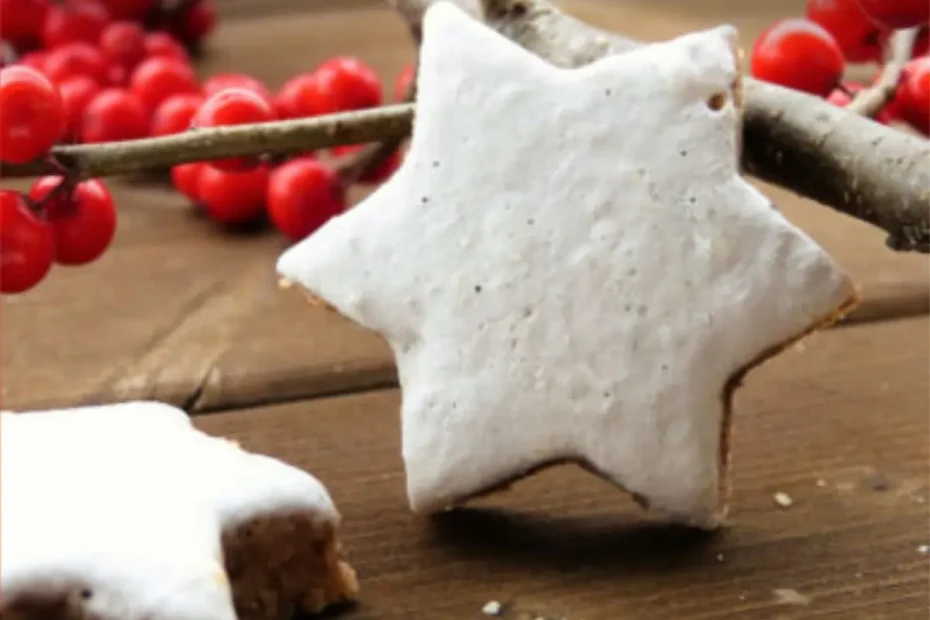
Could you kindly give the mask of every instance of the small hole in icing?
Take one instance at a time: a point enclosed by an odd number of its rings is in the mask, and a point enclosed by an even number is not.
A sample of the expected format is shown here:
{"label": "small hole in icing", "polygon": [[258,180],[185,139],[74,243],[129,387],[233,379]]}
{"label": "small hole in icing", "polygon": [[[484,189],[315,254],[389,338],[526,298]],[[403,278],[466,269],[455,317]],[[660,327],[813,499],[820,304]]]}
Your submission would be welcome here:
{"label": "small hole in icing", "polygon": [[421,204],[426,204],[429,202],[429,198],[426,196],[422,196],[420,202],[421,200]]}
{"label": "small hole in icing", "polygon": [[527,224],[531,226],[535,224],[535,220],[533,218],[529,218],[527,221]]}
{"label": "small hole in icing", "polygon": [[85,600],[92,598],[93,594],[92,590],[88,588],[85,588],[80,591],[80,597]]}
{"label": "small hole in icing", "polygon": [[680,152],[680,156],[685,157],[686,157],[688,153],[687,150],[682,149]]}
{"label": "small hole in icing", "polygon": [[441,163],[437,160],[434,160],[432,163],[433,168],[438,168],[440,164]]}
{"label": "small hole in icing", "polygon": [[481,293],[482,291],[482,286],[480,285],[475,285],[474,288],[475,293]]}
{"label": "small hole in icing", "polygon": [[528,7],[522,2],[514,2],[511,7],[510,12],[512,17],[521,17],[527,13]]}
{"label": "small hole in icing", "polygon": [[608,88],[606,89],[605,90],[605,95],[607,96],[611,96],[612,94],[612,89]]}
{"label": "small hole in icing", "polygon": [[728,98],[726,93],[715,93],[707,100],[707,104],[710,109],[715,111],[719,111],[723,109],[727,102]]}

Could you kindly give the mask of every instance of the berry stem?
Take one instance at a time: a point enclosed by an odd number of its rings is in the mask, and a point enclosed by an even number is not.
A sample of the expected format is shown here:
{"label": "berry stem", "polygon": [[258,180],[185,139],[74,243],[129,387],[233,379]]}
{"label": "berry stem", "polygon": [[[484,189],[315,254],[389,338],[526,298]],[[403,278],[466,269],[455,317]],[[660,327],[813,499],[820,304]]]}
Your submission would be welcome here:
{"label": "berry stem", "polygon": [[880,112],[882,108],[892,100],[900,82],[904,67],[910,61],[918,33],[917,28],[896,31],[890,38],[887,49],[887,59],[879,78],[873,86],[858,93],[846,107],[849,112],[872,118]]}
{"label": "berry stem", "polygon": [[38,200],[34,200],[26,198],[28,204],[33,213],[38,214],[42,217],[48,218],[48,205],[71,193],[74,189],[77,181],[64,175],[53,189]]}
{"label": "berry stem", "polygon": [[52,150],[53,162],[39,161],[21,165],[0,167],[0,178],[61,174],[62,169],[72,179],[81,179],[131,174],[190,162],[235,157],[259,156],[268,153],[297,153],[336,146],[402,138],[409,134],[413,113],[412,104],[399,104],[364,110],[293,120],[198,129],[168,136],[99,144],[59,146]]}

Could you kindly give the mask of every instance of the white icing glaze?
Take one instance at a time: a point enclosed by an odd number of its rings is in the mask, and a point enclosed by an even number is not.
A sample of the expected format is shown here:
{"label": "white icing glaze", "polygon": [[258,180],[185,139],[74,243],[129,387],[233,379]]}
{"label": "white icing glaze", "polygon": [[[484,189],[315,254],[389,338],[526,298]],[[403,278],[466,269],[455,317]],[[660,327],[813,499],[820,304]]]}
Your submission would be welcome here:
{"label": "white icing glaze", "polygon": [[[158,402],[133,402],[114,405],[22,413],[3,412],[0,424],[0,604],[7,606],[26,593],[68,593],[98,620],[235,620],[228,583],[222,566],[221,531],[238,520],[289,509],[306,510],[335,525],[339,517],[324,486],[309,474],[268,457],[249,453],[225,440],[211,437],[194,428],[183,411]],[[85,586],[93,593],[85,601],[80,595]]]}
{"label": "white icing glaze", "polygon": [[775,210],[767,199],[738,175],[739,113],[731,100],[718,112],[706,104],[715,93],[727,94],[739,71],[733,55],[736,31],[725,25],[607,58],[577,70],[558,70],[445,3],[437,3],[427,12],[420,58],[417,114],[409,153],[396,176],[357,206],[281,255],[277,270],[360,324],[384,334],[395,352],[402,390],[403,451],[412,510],[433,512],[547,461],[579,458],[676,519],[711,528],[724,516],[718,481],[724,386],[729,377],[774,346],[796,337],[854,297],[853,285],[822,249]]}

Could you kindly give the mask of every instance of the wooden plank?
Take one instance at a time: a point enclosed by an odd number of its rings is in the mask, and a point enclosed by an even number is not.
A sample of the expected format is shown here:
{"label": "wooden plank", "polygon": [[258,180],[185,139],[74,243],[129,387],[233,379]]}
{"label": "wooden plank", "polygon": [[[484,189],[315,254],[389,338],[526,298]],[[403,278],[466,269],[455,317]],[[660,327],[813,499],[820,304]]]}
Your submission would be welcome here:
{"label": "wooden plank", "polygon": [[[200,416],[194,422],[208,432],[234,438],[249,448],[281,458],[315,473],[329,488],[344,517],[344,548],[362,578],[361,603],[342,618],[381,620],[416,617],[479,618],[481,607],[491,599],[506,604],[504,618],[559,618],[564,620],[786,618],[926,618],[928,596],[927,557],[918,547],[930,543],[928,489],[930,378],[930,322],[923,317],[854,327],[823,334],[806,347],[781,356],[750,375],[738,398],[735,417],[733,510],[730,524],[715,537],[655,526],[625,495],[573,467],[550,469],[472,507],[431,519],[413,517],[407,511],[399,444],[398,393],[389,391]],[[804,606],[780,602],[779,590],[793,591],[807,602]],[[775,492],[789,493],[794,505],[780,509],[772,499]]]}
{"label": "wooden plank", "polygon": [[[77,269],[57,269],[50,279],[28,295],[4,298],[0,332],[4,406],[15,408],[156,397],[200,411],[389,385],[395,375],[389,354],[381,339],[335,316],[310,309],[297,294],[277,291],[273,270],[275,258],[286,244],[270,233],[263,237],[227,236],[192,215],[179,196],[156,185],[122,185],[114,188],[122,214],[115,249],[99,263]],[[223,71],[247,71],[276,87],[288,77],[340,52],[358,54],[389,81],[414,57],[404,26],[381,4],[344,11],[323,9],[292,15],[273,14],[248,20],[228,20],[220,25],[200,72],[205,75]],[[865,304],[857,316],[870,320],[926,313],[930,304],[930,267],[925,256],[895,254],[884,249],[882,235],[868,226],[777,189],[765,188],[783,211],[838,257],[864,287]],[[565,5],[591,21],[646,39],[660,39],[716,22],[718,15],[700,16],[681,10],[683,3],[659,7],[642,3],[621,4],[576,0]],[[746,8],[735,13],[737,24],[753,23]]]}

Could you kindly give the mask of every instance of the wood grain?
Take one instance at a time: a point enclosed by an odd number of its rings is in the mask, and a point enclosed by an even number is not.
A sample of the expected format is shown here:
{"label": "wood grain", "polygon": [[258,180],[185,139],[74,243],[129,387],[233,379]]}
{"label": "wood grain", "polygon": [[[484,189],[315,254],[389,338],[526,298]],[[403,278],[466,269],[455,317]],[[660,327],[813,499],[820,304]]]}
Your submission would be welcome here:
{"label": "wood grain", "polygon": [[[201,411],[392,386],[395,368],[381,339],[334,315],[310,308],[297,293],[277,290],[273,264],[286,243],[270,231],[260,235],[227,234],[194,215],[180,196],[155,183],[114,185],[121,215],[115,247],[101,262],[77,269],[57,268],[44,284],[26,295],[3,297],[0,324],[3,407],[23,408],[154,397]],[[223,71],[246,71],[273,86],[335,54],[353,53],[372,64],[388,84],[415,54],[404,27],[381,2],[312,3],[221,22],[199,71],[203,76]],[[852,319],[875,321],[927,313],[930,308],[930,263],[925,256],[896,254],[885,249],[882,234],[868,226],[777,189],[760,185],[785,214],[829,250],[863,287],[864,304]],[[745,44],[777,13],[798,12],[799,1],[760,6],[720,0],[698,6],[680,0],[664,3],[576,0],[564,2],[567,9],[592,22],[652,41],[728,20],[740,27]]]}
{"label": "wood grain", "polygon": [[[725,529],[712,537],[658,526],[621,492],[570,466],[548,470],[474,506],[431,519],[412,517],[407,510],[399,444],[398,393],[388,391],[196,417],[196,424],[208,432],[235,438],[246,447],[287,460],[316,474],[328,486],[344,516],[345,548],[362,581],[361,605],[342,616],[348,619],[481,618],[480,608],[491,599],[506,604],[504,618],[558,618],[566,620],[792,618],[830,618],[915,620],[926,617],[928,596],[928,556],[917,549],[930,541],[928,472],[930,420],[930,322],[923,317],[853,327],[820,335],[806,347],[777,358],[751,375],[738,395],[734,438],[734,487],[732,519]],[[794,505],[780,509],[772,498],[777,491],[789,494]],[[778,590],[803,597],[805,605],[783,603]]]}

